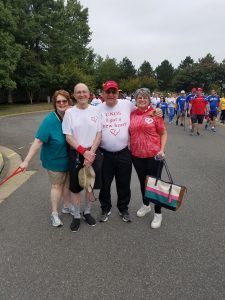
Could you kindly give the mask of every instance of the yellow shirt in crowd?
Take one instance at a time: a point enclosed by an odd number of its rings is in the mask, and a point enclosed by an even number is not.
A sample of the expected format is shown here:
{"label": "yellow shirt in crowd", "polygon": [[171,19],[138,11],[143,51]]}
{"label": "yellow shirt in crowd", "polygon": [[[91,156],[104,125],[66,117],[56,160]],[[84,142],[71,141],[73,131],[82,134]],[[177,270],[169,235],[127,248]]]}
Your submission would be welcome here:
{"label": "yellow shirt in crowd", "polygon": [[220,110],[225,110],[225,98],[220,98]]}

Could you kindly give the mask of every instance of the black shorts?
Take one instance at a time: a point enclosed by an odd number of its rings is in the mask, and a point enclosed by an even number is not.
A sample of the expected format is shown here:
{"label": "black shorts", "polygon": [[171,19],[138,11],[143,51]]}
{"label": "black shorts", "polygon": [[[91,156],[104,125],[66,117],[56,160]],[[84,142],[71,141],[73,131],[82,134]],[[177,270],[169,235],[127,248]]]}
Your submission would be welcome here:
{"label": "black shorts", "polygon": [[[74,193],[78,193],[84,189],[79,185],[79,183],[78,174],[79,170],[83,167],[84,159],[83,155],[79,154],[76,150],[72,149],[71,148],[69,155],[69,167],[70,183],[69,187],[70,191]],[[103,160],[103,153],[99,150],[101,149],[97,149],[96,153],[96,157],[94,162],[92,165],[96,175],[94,189],[100,189],[101,187],[102,182],[101,177],[102,164]]]}
{"label": "black shorts", "polygon": [[209,114],[209,118],[212,120],[216,118],[217,116],[217,111],[210,111]]}
{"label": "black shorts", "polygon": [[198,124],[202,124],[204,119],[204,115],[191,115],[191,120],[193,124],[198,123]]}

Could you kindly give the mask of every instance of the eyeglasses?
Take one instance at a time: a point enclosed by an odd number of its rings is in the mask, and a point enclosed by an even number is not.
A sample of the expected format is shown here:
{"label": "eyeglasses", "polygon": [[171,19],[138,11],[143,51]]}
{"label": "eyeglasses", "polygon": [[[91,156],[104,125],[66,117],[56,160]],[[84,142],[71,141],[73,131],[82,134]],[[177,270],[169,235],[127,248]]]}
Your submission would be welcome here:
{"label": "eyeglasses", "polygon": [[59,104],[65,104],[69,101],[67,100],[56,100],[56,103]]}
{"label": "eyeglasses", "polygon": [[105,91],[107,94],[111,94],[109,93],[116,94],[117,92],[117,90],[115,89],[109,89]]}

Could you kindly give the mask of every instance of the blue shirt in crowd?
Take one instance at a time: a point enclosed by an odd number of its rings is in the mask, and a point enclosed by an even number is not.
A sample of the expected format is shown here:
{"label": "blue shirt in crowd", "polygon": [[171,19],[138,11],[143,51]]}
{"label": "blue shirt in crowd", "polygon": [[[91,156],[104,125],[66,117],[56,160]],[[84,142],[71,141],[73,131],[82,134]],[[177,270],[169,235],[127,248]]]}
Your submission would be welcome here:
{"label": "blue shirt in crowd", "polygon": [[163,115],[165,115],[167,111],[168,107],[168,104],[165,102],[161,102],[159,103],[158,103],[157,107],[161,109],[163,113]]}
{"label": "blue shirt in crowd", "polygon": [[185,107],[186,100],[186,96],[178,96],[177,100],[176,98],[177,110],[179,111],[183,111]]}
{"label": "blue shirt in crowd", "polygon": [[215,111],[213,112],[217,111],[219,105],[220,99],[218,95],[210,95],[207,100],[208,100],[210,108],[210,111]]}

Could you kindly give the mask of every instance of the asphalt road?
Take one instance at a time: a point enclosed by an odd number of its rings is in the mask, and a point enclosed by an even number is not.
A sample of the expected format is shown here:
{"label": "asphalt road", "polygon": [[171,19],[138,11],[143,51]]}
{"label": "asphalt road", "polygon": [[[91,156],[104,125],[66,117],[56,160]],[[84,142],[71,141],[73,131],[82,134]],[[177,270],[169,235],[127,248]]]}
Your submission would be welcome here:
{"label": "asphalt road", "polygon": [[[21,300],[52,299],[155,299],[225,299],[225,167],[225,127],[219,126],[216,133],[205,131],[202,137],[191,136],[180,127],[168,125],[169,137],[167,149],[167,161],[175,182],[186,185],[188,189],[187,198],[178,212],[163,210],[163,223],[160,229],[154,230],[150,228],[150,222],[153,216],[152,212],[143,218],[136,217],[136,211],[141,205],[139,186],[135,172],[132,177],[132,199],[130,205],[130,211],[133,222],[129,224],[123,223],[117,213],[115,188],[113,184],[112,193],[114,206],[109,221],[103,224],[99,222],[93,229],[83,222],[78,233],[72,233],[69,228],[72,216],[62,215],[64,226],[60,228],[53,228],[50,223],[49,194],[49,185],[47,175],[40,165],[38,154],[31,164],[29,169],[39,169],[35,174],[0,205],[0,300],[17,299]],[[12,149],[24,157],[33,139],[34,134],[44,115],[40,113],[0,119],[0,144]],[[97,201],[93,206],[93,213],[96,217],[101,212]]]}

